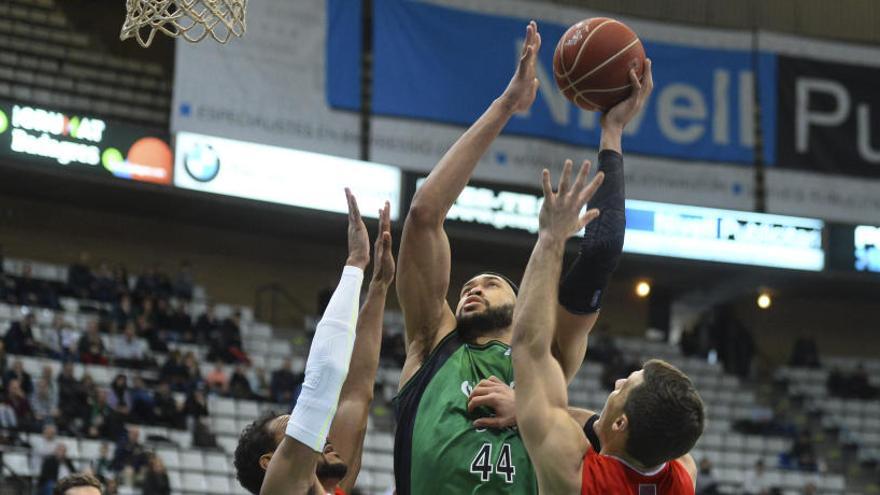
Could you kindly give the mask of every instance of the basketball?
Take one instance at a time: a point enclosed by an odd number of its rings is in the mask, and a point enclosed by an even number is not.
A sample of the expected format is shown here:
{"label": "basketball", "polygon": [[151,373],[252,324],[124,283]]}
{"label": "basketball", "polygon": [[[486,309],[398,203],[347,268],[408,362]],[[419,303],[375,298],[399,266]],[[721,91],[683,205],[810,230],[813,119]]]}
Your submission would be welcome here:
{"label": "basketball", "polygon": [[555,50],[553,64],[555,80],[562,93],[580,108],[591,111],[605,111],[629,96],[632,89],[628,74],[630,69],[635,69],[637,75],[641,78],[644,66],[645,54],[642,44],[635,32],[620,21],[603,17],[597,17],[580,21],[569,28],[560,39]]}

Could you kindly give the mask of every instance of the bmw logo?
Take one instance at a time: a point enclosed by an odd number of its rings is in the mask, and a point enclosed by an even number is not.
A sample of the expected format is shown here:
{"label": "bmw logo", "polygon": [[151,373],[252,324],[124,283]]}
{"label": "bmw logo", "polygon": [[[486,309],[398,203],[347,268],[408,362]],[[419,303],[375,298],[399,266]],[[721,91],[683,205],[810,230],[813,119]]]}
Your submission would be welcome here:
{"label": "bmw logo", "polygon": [[184,157],[184,166],[188,174],[195,180],[201,182],[210,182],[218,175],[220,168],[220,160],[215,150],[209,145],[199,143],[187,151]]}

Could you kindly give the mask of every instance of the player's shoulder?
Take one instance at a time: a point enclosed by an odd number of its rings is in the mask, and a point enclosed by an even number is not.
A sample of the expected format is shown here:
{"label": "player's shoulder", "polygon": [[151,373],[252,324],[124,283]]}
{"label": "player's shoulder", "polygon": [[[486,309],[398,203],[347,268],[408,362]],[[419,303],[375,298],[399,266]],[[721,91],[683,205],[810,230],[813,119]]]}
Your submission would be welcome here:
{"label": "player's shoulder", "polygon": [[674,461],[680,464],[687,472],[691,478],[695,480],[697,475],[698,469],[695,461],[693,457],[689,454],[685,454],[684,456],[680,457]]}

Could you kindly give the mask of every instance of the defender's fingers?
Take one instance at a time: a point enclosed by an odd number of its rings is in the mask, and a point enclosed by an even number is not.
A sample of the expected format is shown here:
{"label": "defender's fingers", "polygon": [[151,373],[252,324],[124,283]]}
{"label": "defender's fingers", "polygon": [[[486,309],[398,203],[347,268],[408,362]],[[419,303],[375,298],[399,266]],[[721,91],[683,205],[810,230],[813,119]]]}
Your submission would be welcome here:
{"label": "defender's fingers", "polygon": [[577,176],[573,189],[575,191],[580,191],[583,187],[585,182],[591,168],[591,162],[588,160],[584,160],[580,169]]}
{"label": "defender's fingers", "polygon": [[566,160],[563,169],[559,184],[557,193],[561,195],[568,190],[570,182],[573,164],[571,160]]}
{"label": "defender's fingers", "polygon": [[550,173],[548,169],[543,169],[542,174],[542,184],[544,196],[545,199],[549,198],[553,195],[552,189]]}
{"label": "defender's fingers", "polygon": [[505,422],[502,418],[494,417],[487,417],[485,418],[481,418],[474,421],[473,424],[476,428],[485,428],[500,429],[504,428],[508,426],[508,422]]}

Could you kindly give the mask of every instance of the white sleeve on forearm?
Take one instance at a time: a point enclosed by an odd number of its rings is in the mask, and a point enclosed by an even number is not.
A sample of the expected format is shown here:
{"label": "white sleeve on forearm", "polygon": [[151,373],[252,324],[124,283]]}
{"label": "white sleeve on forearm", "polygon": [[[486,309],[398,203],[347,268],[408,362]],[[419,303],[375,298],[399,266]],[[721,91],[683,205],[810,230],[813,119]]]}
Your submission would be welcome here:
{"label": "white sleeve on forearm", "polygon": [[361,287],[364,275],[362,269],[345,265],[339,284],[333,294],[317,327],[307,360],[302,390],[289,419],[286,431],[287,435],[301,442],[317,452],[323,451],[329,429],[336,411],[342,386],[347,376],[353,348]]}

